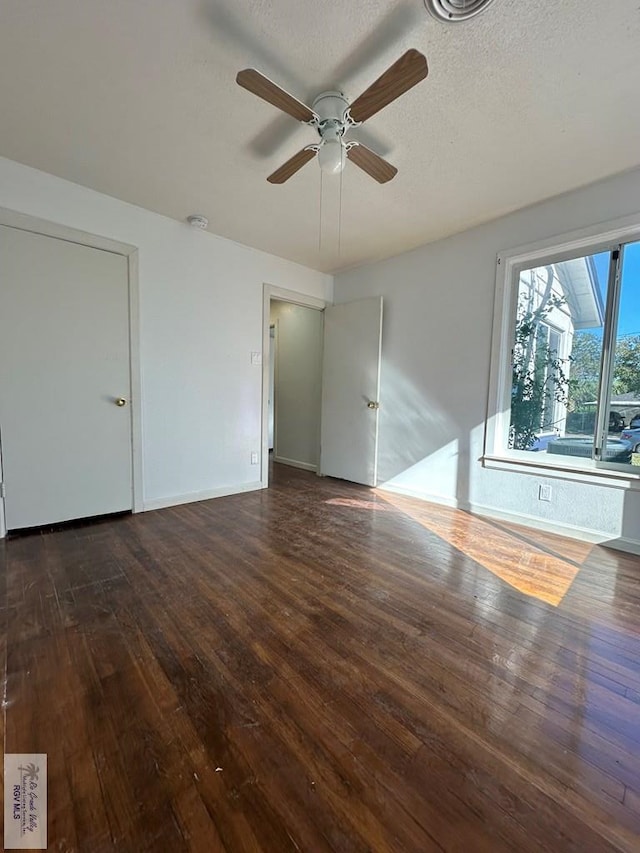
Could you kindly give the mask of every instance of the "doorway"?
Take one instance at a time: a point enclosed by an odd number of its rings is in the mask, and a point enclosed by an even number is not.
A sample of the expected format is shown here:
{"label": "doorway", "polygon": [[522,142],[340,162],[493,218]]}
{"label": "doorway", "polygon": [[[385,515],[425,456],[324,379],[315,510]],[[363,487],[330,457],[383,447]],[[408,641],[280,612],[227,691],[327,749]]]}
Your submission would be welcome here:
{"label": "doorway", "polygon": [[[269,483],[269,422],[270,400],[274,401],[274,455],[277,460],[329,476],[371,486],[377,485],[377,467],[381,372],[383,297],[373,297],[332,305],[319,299],[265,284],[263,290],[262,454],[261,463],[261,484],[264,489]],[[312,309],[307,316],[315,315],[317,322],[314,332],[291,332],[295,345],[291,348],[294,360],[316,364],[306,383],[298,381],[296,394],[288,387],[287,407],[299,420],[307,408],[313,411],[313,418],[306,418],[306,456],[298,443],[296,452],[287,454],[286,448],[294,445],[278,443],[278,386],[281,385],[277,354],[281,316],[284,309],[278,306],[287,305],[292,316],[301,308]],[[276,351],[275,392],[270,394],[271,325],[273,325]],[[296,362],[286,378],[290,382],[300,366]]]}
{"label": "doorway", "polygon": [[314,472],[318,472],[320,451],[320,427],[322,384],[323,313],[319,308],[292,303],[281,299],[271,299],[270,304],[270,344],[269,359],[270,387],[269,396],[273,427],[272,461],[278,463]]}
{"label": "doorway", "polygon": [[[261,481],[263,487],[269,486],[269,465],[271,460],[312,471],[318,471],[320,443],[320,407],[322,388],[322,339],[324,300],[266,284],[263,289],[263,391]],[[309,347],[307,336],[312,340]]]}

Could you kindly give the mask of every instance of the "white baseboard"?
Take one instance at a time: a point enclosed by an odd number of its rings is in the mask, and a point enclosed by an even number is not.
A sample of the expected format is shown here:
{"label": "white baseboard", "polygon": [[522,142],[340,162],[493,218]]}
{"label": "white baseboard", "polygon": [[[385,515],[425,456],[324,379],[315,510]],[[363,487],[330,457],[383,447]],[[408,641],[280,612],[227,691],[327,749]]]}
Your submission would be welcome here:
{"label": "white baseboard", "polygon": [[469,509],[471,513],[510,523],[516,524],[551,533],[597,544],[603,543],[611,539],[611,534],[561,522],[554,522],[523,513],[508,511],[503,511],[496,508],[479,504],[471,504]]}
{"label": "white baseboard", "polygon": [[144,501],[143,510],[150,511],[183,504],[208,500],[214,498],[223,497],[258,490],[265,487],[260,481],[232,486],[220,487],[215,489],[149,500]]}
{"label": "white baseboard", "polygon": [[425,493],[394,485],[381,485],[379,489],[462,510],[472,514],[520,525],[597,544],[606,544],[610,547],[618,547],[622,550],[627,550],[623,545],[613,544],[619,542],[632,543],[636,540],[613,539],[611,534],[561,522],[553,522],[523,513],[502,510],[487,505],[469,502],[463,502],[453,498]]}
{"label": "white baseboard", "polygon": [[399,494],[405,496],[419,499],[424,501],[459,509],[469,509],[469,505],[463,506],[457,499],[453,498],[424,492],[392,484],[382,484],[376,487],[376,488],[382,491],[386,491]]}
{"label": "white baseboard", "polygon": [[608,540],[599,544],[618,550],[620,550],[640,557],[640,541],[635,540],[623,537]]}
{"label": "white baseboard", "polygon": [[317,471],[317,465],[312,464],[290,459],[284,457],[276,456],[274,451],[273,461],[277,463],[284,464],[292,467],[301,468],[299,469],[315,472]]}

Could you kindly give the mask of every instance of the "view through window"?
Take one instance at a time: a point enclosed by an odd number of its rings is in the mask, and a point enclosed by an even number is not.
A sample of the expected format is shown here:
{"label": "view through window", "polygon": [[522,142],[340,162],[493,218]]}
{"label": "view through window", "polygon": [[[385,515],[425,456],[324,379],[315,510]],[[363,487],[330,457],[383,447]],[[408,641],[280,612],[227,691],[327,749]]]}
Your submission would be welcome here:
{"label": "view through window", "polygon": [[546,454],[561,463],[560,457],[591,459],[623,466],[640,464],[640,243],[630,243],[616,249],[538,266],[519,272],[515,324],[511,358],[511,406],[508,441],[509,449]]}

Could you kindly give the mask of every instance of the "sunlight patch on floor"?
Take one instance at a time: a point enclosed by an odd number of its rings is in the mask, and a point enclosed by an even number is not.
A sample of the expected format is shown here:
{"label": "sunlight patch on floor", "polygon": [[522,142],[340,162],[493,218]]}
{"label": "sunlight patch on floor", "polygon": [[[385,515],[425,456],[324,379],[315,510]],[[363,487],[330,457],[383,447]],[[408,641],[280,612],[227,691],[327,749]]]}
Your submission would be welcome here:
{"label": "sunlight patch on floor", "polygon": [[520,592],[554,606],[559,606],[581,568],[576,563],[526,541],[516,533],[510,533],[483,519],[458,510],[424,502],[424,508],[416,505],[419,501],[390,493],[378,494],[386,501]]}
{"label": "sunlight patch on floor", "polygon": [[348,507],[368,509],[378,511],[390,511],[390,508],[384,504],[379,502],[360,499],[346,498],[332,498],[325,501],[326,504],[342,506]]}

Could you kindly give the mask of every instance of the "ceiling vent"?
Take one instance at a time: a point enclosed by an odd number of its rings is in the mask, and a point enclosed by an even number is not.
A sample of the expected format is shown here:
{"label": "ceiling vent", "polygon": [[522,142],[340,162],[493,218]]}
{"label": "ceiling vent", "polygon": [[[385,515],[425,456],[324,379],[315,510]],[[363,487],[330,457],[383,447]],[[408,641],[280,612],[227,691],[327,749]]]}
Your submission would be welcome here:
{"label": "ceiling vent", "polygon": [[449,21],[460,21],[468,19],[479,13],[491,4],[494,0],[423,0],[428,11],[435,17],[440,20]]}

